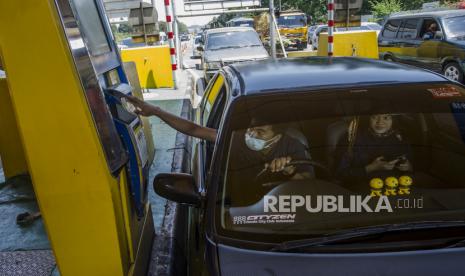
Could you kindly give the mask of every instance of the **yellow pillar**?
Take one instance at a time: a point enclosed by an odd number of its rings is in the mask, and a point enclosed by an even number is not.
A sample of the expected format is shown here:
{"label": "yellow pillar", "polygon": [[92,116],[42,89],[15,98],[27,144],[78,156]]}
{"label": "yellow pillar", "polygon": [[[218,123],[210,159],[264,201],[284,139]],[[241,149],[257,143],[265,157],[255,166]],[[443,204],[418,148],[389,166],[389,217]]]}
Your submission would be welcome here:
{"label": "yellow pillar", "polygon": [[6,178],[9,178],[18,175],[27,173],[28,169],[26,160],[23,149],[16,118],[13,108],[7,84],[6,79],[0,78],[0,155],[2,159],[3,168]]}
{"label": "yellow pillar", "polygon": [[53,0],[32,0],[30,1],[0,1],[0,44],[12,102],[23,143],[38,203],[43,216],[49,238],[62,275],[127,275],[130,267],[129,253],[119,186],[119,176],[112,176],[109,171],[102,146],[73,60]]}

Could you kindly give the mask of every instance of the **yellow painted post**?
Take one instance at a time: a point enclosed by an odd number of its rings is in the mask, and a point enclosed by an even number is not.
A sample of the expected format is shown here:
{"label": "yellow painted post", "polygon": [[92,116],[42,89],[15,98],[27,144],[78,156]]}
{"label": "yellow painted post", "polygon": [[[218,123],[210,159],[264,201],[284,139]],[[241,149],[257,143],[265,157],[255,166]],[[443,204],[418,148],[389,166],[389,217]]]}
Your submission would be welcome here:
{"label": "yellow painted post", "polygon": [[28,169],[20,135],[15,114],[13,108],[7,84],[6,79],[0,78],[0,157],[1,155],[5,176],[8,178],[18,175],[27,173]]}
{"label": "yellow painted post", "polygon": [[16,117],[36,195],[50,241],[62,275],[112,275],[127,275],[130,269],[130,259],[119,186],[119,176],[115,177],[110,174],[101,143],[79,78],[53,0],[35,0],[33,1],[0,1],[0,45],[12,102]]}
{"label": "yellow painted post", "polygon": [[172,88],[174,87],[172,70],[170,58],[170,51],[167,45],[162,46],[158,46],[142,47],[122,49],[121,52],[121,57],[124,62],[135,62],[139,78],[141,88]]}
{"label": "yellow painted post", "polygon": [[[378,59],[379,57],[378,45],[377,36],[375,31],[349,31],[345,32],[334,32],[334,51],[333,56],[352,56],[370,58],[374,59]],[[319,38],[318,51],[317,56],[327,56],[328,42],[328,33],[321,33]]]}

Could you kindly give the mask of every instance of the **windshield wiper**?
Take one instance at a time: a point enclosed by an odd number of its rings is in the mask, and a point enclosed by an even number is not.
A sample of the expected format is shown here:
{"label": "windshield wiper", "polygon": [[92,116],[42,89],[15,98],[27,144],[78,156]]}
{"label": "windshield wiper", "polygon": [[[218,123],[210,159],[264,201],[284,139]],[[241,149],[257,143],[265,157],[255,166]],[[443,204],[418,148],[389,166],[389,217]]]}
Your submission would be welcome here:
{"label": "windshield wiper", "polygon": [[356,228],[339,232],[321,237],[307,239],[288,241],[279,244],[272,248],[271,251],[286,251],[303,248],[314,247],[340,242],[342,242],[356,238],[367,237],[374,235],[396,232],[405,231],[427,230],[428,229],[444,228],[465,227],[465,221],[422,221],[418,222],[414,222],[397,224],[380,225],[369,227]]}

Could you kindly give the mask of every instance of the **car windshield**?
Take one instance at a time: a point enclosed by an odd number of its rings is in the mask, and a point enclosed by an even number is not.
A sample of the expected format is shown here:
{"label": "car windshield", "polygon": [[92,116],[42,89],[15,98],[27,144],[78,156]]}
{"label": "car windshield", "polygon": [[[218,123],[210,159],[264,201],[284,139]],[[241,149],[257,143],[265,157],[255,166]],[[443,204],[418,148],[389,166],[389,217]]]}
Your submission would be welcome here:
{"label": "car windshield", "polygon": [[278,18],[277,23],[279,27],[286,27],[290,28],[297,27],[302,27],[306,25],[306,19],[304,15],[283,15]]}
{"label": "car windshield", "polygon": [[451,38],[465,38],[465,16],[460,16],[456,17],[446,18],[444,20],[444,25],[447,36]]}
{"label": "car windshield", "polygon": [[234,26],[241,27],[253,27],[254,23],[254,21],[252,20],[243,20],[241,21],[234,21],[233,24]]}
{"label": "car windshield", "polygon": [[199,44],[201,40],[201,36],[197,36],[199,37],[196,37],[194,42],[195,44]]}
{"label": "car windshield", "polygon": [[214,50],[230,48],[238,48],[252,46],[262,46],[261,42],[256,32],[252,30],[248,31],[234,31],[214,33],[209,34],[207,38],[206,50]]}
{"label": "car windshield", "polygon": [[343,90],[317,91],[282,95],[246,97],[234,104],[225,135],[227,141],[223,155],[220,184],[216,210],[216,228],[221,235],[243,240],[278,242],[305,237],[317,237],[338,231],[370,226],[423,221],[452,220],[464,220],[465,209],[465,89],[451,84],[432,84],[428,85],[410,85]]}

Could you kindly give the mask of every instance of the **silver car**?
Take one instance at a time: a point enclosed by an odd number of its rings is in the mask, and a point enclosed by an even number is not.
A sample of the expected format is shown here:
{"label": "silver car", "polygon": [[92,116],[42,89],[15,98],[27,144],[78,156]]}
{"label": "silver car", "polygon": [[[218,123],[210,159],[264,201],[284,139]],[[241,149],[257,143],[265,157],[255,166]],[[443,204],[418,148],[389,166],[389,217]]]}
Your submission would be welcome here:
{"label": "silver car", "polygon": [[208,30],[205,35],[205,43],[203,47],[199,45],[198,49],[204,52],[202,56],[202,65],[207,82],[222,66],[229,64],[238,62],[265,59],[270,56],[264,47],[256,31],[250,27],[228,27]]}
{"label": "silver car", "polygon": [[199,58],[201,57],[201,53],[198,48],[200,45],[201,47],[201,42],[202,36],[200,35],[198,35],[194,37],[193,42],[193,49],[192,58]]}

